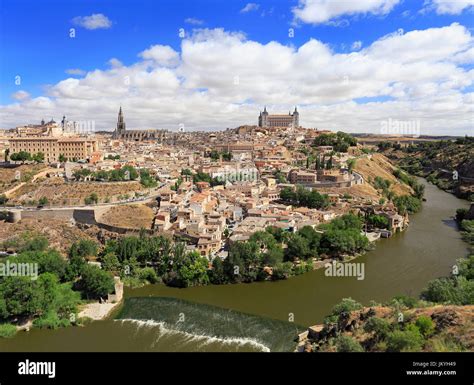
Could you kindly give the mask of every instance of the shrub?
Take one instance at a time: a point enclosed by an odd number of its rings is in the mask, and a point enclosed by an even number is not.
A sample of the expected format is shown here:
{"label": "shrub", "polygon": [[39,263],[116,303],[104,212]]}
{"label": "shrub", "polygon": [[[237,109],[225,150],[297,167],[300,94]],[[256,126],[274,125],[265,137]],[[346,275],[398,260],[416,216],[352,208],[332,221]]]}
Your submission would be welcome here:
{"label": "shrub", "polygon": [[63,327],[70,326],[71,324],[70,320],[66,318],[60,318],[56,311],[50,311],[38,318],[33,321],[33,326],[40,328],[57,329]]}
{"label": "shrub", "polygon": [[385,339],[391,330],[390,323],[386,320],[381,318],[375,317],[370,317],[364,326],[364,331],[369,333],[373,332],[376,338],[380,340]]}
{"label": "shrub", "polygon": [[435,325],[431,318],[423,315],[416,320],[415,324],[418,328],[421,333],[425,338],[430,336],[434,333],[435,329]]}
{"label": "shrub", "polygon": [[424,340],[422,335],[416,327],[411,327],[406,330],[397,330],[392,332],[388,334],[387,339],[387,350],[394,352],[417,351],[421,351]]}
{"label": "shrub", "polygon": [[14,336],[17,332],[17,330],[16,326],[11,324],[6,323],[4,324],[0,324],[0,337],[3,338],[10,338]]}
{"label": "shrub", "polygon": [[404,295],[400,295],[394,297],[391,302],[392,305],[397,305],[397,304],[408,308],[411,309],[417,306],[418,305],[418,301],[416,298]]}
{"label": "shrub", "polygon": [[349,336],[343,335],[341,335],[336,338],[336,346],[337,352],[363,352],[364,350],[358,341],[357,341],[353,338]]}
{"label": "shrub", "polygon": [[139,271],[139,278],[148,282],[152,284],[159,282],[159,278],[156,272],[153,268],[149,267],[145,267]]}
{"label": "shrub", "polygon": [[341,302],[333,307],[331,314],[334,315],[338,316],[342,314],[343,313],[350,313],[351,311],[360,310],[362,307],[362,305],[356,301],[351,298],[344,298]]}

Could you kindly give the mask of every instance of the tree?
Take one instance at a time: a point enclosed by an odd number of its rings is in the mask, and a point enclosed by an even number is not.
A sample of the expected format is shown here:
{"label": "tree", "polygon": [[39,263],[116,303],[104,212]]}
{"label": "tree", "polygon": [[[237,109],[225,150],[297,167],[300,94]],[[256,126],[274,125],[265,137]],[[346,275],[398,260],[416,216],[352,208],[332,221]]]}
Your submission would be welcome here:
{"label": "tree", "polygon": [[428,301],[442,303],[447,303],[459,305],[466,305],[474,303],[474,281],[467,280],[466,277],[460,276],[458,277],[441,278],[430,281],[427,288],[421,294],[422,298]]}
{"label": "tree", "polygon": [[66,158],[64,154],[59,154],[59,155],[58,159],[60,163],[68,162],[67,161],[67,156]]}
{"label": "tree", "polygon": [[295,193],[291,187],[284,187],[280,192],[280,199],[281,199],[286,202],[291,202],[295,201],[296,195],[295,197]]}
{"label": "tree", "polygon": [[305,226],[300,229],[299,229],[297,233],[307,240],[309,249],[309,253],[310,253],[312,257],[317,257],[320,244],[321,238],[322,235],[314,230],[311,226]]}
{"label": "tree", "polygon": [[207,259],[203,257],[197,252],[190,252],[185,255],[184,258],[178,258],[176,262],[176,273],[177,271],[176,282],[181,287],[186,287],[193,286],[204,285],[209,283],[209,277],[207,273],[209,263]]}
{"label": "tree", "polygon": [[307,239],[302,236],[298,234],[293,234],[289,236],[286,252],[286,259],[291,261],[297,259],[297,258],[301,259],[305,259],[311,256],[311,255]]}
{"label": "tree", "polygon": [[69,250],[69,257],[72,258],[78,256],[84,258],[93,257],[97,256],[98,247],[95,241],[86,239],[82,239],[72,244]]}
{"label": "tree", "polygon": [[5,148],[4,157],[4,161],[6,162],[10,161],[9,160],[10,149],[8,147],[6,150]]}
{"label": "tree", "polygon": [[140,171],[140,183],[145,187],[149,188],[156,187],[157,185],[156,179],[150,175],[150,174],[149,170],[145,169],[144,169]]}
{"label": "tree", "polygon": [[372,214],[367,217],[367,222],[371,225],[377,228],[388,228],[389,224],[388,218],[387,218],[384,216],[380,215],[376,215]]}
{"label": "tree", "polygon": [[326,169],[328,170],[332,169],[333,165],[333,158],[331,155],[326,164]]}
{"label": "tree", "polygon": [[224,264],[221,258],[217,257],[215,257],[212,262],[212,269],[209,275],[210,277],[210,282],[214,284],[222,284],[227,282],[227,278],[225,274],[224,268]]}
{"label": "tree", "polygon": [[347,161],[348,170],[351,174],[354,168],[356,163],[356,159],[354,158],[352,158]]}
{"label": "tree", "polygon": [[283,262],[284,254],[283,248],[279,244],[275,244],[271,246],[270,246],[265,253],[263,253],[262,257],[262,261],[265,266],[275,266],[280,263]]}
{"label": "tree", "polygon": [[13,161],[19,161],[23,163],[24,163],[27,161],[31,161],[32,159],[32,157],[30,153],[25,151],[19,151],[21,152],[11,154],[10,159]]}
{"label": "tree", "polygon": [[32,159],[37,163],[41,163],[45,161],[44,160],[45,157],[43,152],[39,152],[34,155],[33,155]]}
{"label": "tree", "polygon": [[34,315],[41,310],[41,294],[38,288],[38,280],[34,281],[30,277],[21,276],[17,277],[4,277],[0,284],[0,298],[4,298],[4,302],[2,305],[2,314],[0,314],[3,318],[7,318],[11,316],[23,316]]}
{"label": "tree", "polygon": [[394,197],[393,201],[399,213],[404,214],[407,212],[411,214],[418,212],[421,208],[421,200],[415,197],[414,197],[406,195],[402,196]]}
{"label": "tree", "polygon": [[103,270],[96,266],[90,265],[85,265],[82,270],[81,274],[81,278],[79,282],[79,286],[83,291],[88,298],[100,298],[106,296],[114,291],[114,280],[111,274]]}

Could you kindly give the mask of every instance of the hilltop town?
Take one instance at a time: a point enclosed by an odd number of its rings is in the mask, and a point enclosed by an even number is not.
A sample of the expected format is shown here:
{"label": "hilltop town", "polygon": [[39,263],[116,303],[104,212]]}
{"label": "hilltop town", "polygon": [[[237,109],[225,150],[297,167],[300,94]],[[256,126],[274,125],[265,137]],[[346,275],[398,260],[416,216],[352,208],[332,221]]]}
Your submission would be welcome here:
{"label": "hilltop town", "polygon": [[127,130],[123,110],[119,111],[116,129],[111,133],[81,132],[76,122],[68,122],[64,116],[60,124],[53,120],[10,130],[0,140],[5,161],[0,169],[2,176],[0,191],[3,202],[11,211],[11,226],[34,220],[63,220],[82,229],[95,227],[100,234],[132,234],[142,230],[152,234],[164,234],[185,241],[188,249],[197,251],[211,261],[217,256],[224,260],[228,253],[228,246],[237,241],[246,241],[255,233],[271,227],[294,233],[306,226],[314,228],[350,212],[378,218],[378,222],[367,222],[363,232],[372,241],[404,229],[408,224],[407,210],[400,212],[395,197],[413,194],[413,188],[396,177],[395,168],[383,155],[373,153],[374,146],[361,146],[351,135],[300,127],[298,108],[286,115],[270,115],[266,108],[259,115],[257,125],[247,125],[218,132],[171,132],[164,130]]}

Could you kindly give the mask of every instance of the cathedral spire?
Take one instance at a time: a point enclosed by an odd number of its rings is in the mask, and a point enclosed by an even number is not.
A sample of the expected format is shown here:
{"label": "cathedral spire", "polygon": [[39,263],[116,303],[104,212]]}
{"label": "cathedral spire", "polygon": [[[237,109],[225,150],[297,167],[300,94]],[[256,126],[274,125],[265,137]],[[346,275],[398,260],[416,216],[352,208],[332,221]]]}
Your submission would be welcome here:
{"label": "cathedral spire", "polygon": [[118,134],[125,132],[126,127],[123,116],[122,108],[120,105],[119,111],[117,124],[117,128],[116,130]]}

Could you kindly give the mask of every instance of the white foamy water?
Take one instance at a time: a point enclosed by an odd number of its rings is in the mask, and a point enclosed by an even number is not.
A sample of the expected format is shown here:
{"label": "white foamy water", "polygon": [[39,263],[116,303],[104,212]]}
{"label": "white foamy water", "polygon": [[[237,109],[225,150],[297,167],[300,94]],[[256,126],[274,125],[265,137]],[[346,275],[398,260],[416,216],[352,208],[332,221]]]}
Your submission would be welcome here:
{"label": "white foamy water", "polygon": [[250,346],[263,352],[270,352],[270,348],[259,341],[251,338],[233,337],[223,337],[211,336],[203,334],[195,334],[175,329],[171,329],[163,322],[151,320],[123,319],[113,320],[122,323],[131,323],[137,326],[137,332],[143,328],[158,328],[158,335],[152,346],[156,345],[160,339],[166,336],[179,335],[183,337],[183,341],[182,344],[191,343],[196,343],[200,346],[206,346],[215,343],[225,345]]}

